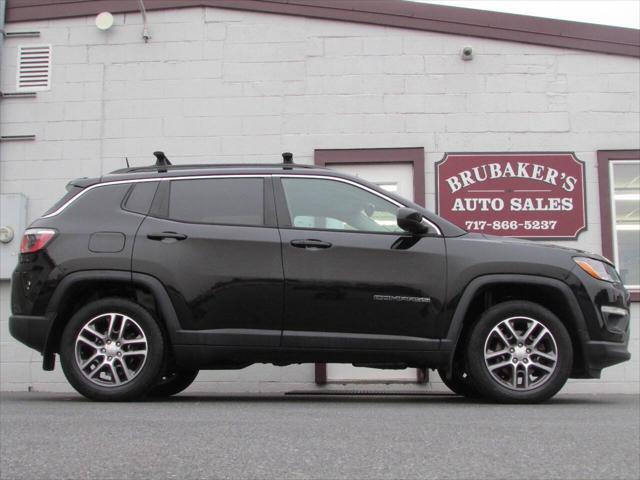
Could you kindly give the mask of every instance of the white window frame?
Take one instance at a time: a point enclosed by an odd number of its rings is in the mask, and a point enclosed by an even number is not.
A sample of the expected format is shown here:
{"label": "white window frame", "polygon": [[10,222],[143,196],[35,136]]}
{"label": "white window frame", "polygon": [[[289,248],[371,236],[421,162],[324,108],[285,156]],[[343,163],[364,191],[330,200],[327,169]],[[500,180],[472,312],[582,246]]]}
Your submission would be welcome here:
{"label": "white window frame", "polygon": [[[610,225],[612,236],[612,246],[614,258],[613,260],[618,269],[620,268],[619,250],[618,243],[618,232],[616,219],[617,215],[616,206],[615,183],[615,177],[614,166],[621,164],[640,164],[640,158],[636,160],[631,159],[619,160],[611,160],[608,162],[609,176],[610,206],[611,216],[611,225]],[[624,285],[627,289],[635,291],[640,290],[640,284],[638,285]]]}

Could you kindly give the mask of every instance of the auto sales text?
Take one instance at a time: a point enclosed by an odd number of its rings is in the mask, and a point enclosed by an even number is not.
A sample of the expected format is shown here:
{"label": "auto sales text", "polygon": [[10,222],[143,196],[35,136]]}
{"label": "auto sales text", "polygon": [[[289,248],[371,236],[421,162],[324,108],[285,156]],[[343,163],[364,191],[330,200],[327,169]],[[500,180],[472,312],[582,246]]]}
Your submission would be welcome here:
{"label": "auto sales text", "polygon": [[[573,198],[559,198],[555,197],[549,198],[524,198],[516,197],[509,199],[509,210],[516,212],[539,211],[569,211],[573,210]],[[502,211],[505,207],[505,201],[501,198],[456,198],[451,210],[463,212],[468,211],[478,211],[482,212],[493,211]]]}

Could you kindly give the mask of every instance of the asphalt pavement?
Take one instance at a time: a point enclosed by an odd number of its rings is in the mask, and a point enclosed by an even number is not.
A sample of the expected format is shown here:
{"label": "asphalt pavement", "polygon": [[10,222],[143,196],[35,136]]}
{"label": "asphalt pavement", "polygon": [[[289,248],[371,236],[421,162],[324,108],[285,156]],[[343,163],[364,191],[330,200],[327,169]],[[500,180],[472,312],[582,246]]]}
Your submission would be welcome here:
{"label": "asphalt pavement", "polygon": [[473,403],[451,395],[407,395],[395,396],[239,395],[201,394],[181,395],[168,400],[113,404],[89,402],[74,394],[4,393],[0,395],[0,479],[189,479],[196,478],[297,479],[308,478],[403,479],[422,478],[481,479],[640,479],[640,397],[633,395],[562,395],[545,404],[532,406],[507,406]]}

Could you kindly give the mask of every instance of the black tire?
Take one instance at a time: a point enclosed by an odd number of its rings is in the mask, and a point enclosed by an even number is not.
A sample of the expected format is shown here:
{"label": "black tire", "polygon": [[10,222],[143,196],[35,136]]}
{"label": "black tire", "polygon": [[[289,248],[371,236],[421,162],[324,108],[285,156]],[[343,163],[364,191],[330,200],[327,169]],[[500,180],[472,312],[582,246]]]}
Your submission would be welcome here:
{"label": "black tire", "polygon": [[[549,310],[537,304],[526,301],[508,301],[494,306],[487,310],[473,327],[467,349],[467,356],[469,371],[476,387],[482,396],[500,403],[538,403],[553,397],[566,383],[572,368],[573,350],[569,333],[561,321]],[[517,335],[512,335],[506,326],[505,321],[510,324]],[[524,332],[535,325],[535,329],[525,338]],[[491,358],[485,361],[485,348]],[[489,368],[489,361],[493,369],[493,374]],[[501,338],[496,329],[503,333]],[[539,334],[538,343],[534,343]],[[553,358],[548,360],[543,355]],[[490,346],[494,343],[495,349]]]}
{"label": "black tire", "polygon": [[438,369],[438,373],[443,383],[454,393],[471,399],[475,399],[480,397],[480,393],[479,393],[466,369],[461,366],[454,363],[454,366],[450,376],[449,376],[447,371],[443,369]]}
{"label": "black tire", "polygon": [[[165,347],[162,332],[154,318],[146,309],[126,299],[114,297],[98,300],[85,305],[74,314],[65,327],[61,338],[60,351],[61,364],[66,378],[77,391],[89,399],[101,401],[127,401],[139,399],[145,396],[156,383],[161,372]],[[89,339],[91,343],[87,346],[88,354],[82,351],[86,344],[80,340],[81,334],[83,339]],[[88,359],[97,356],[94,364],[89,364]],[[84,374],[81,368],[80,362],[85,363]],[[110,320],[114,325],[112,330],[110,326]],[[100,334],[92,335],[92,330]]]}
{"label": "black tire", "polygon": [[148,396],[153,397],[168,397],[180,393],[191,385],[195,380],[200,370],[190,370],[176,369],[174,368],[160,377],[160,378],[154,387],[149,392]]}

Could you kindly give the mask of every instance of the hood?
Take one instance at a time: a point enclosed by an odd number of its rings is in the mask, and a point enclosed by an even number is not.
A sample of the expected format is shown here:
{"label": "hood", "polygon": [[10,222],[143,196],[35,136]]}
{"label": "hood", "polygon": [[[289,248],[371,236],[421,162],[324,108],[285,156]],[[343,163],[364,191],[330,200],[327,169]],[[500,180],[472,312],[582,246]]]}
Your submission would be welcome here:
{"label": "hood", "polygon": [[500,243],[519,244],[544,248],[550,248],[558,250],[563,250],[572,255],[581,256],[591,258],[605,262],[615,267],[614,262],[599,254],[587,251],[560,245],[541,243],[537,241],[529,240],[513,237],[504,237],[495,235],[470,233],[467,235],[476,238],[483,238],[489,241]]}

